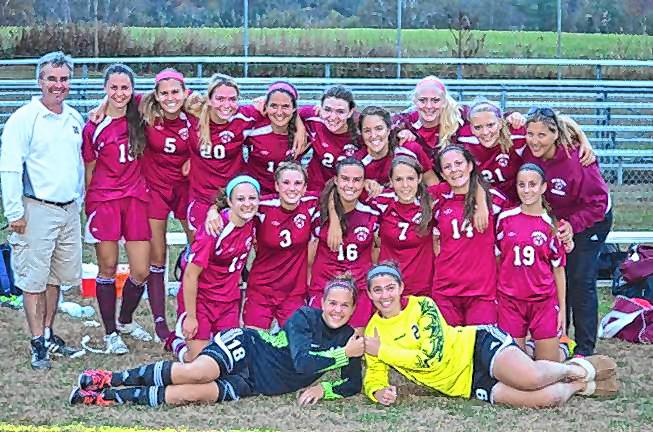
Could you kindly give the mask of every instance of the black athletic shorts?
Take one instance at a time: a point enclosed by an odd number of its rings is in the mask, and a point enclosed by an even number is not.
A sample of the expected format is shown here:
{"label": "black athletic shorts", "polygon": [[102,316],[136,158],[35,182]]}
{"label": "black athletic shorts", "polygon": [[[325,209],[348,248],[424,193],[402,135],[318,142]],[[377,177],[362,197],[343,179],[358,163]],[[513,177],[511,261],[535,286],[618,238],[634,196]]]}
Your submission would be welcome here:
{"label": "black athletic shorts", "polygon": [[205,355],[210,357],[218,364],[220,371],[220,375],[216,380],[219,390],[219,396],[217,402],[221,402],[234,400],[258,394],[255,390],[253,382],[250,378],[249,369],[248,345],[249,337],[244,333],[243,329],[236,328],[219,333],[214,337],[212,342],[200,352],[200,355]]}
{"label": "black athletic shorts", "polygon": [[471,397],[487,402],[494,403],[492,391],[498,380],[495,379],[493,372],[494,360],[497,354],[507,347],[512,345],[517,346],[512,337],[497,327],[489,326],[478,326],[477,329],[473,360],[473,371]]}

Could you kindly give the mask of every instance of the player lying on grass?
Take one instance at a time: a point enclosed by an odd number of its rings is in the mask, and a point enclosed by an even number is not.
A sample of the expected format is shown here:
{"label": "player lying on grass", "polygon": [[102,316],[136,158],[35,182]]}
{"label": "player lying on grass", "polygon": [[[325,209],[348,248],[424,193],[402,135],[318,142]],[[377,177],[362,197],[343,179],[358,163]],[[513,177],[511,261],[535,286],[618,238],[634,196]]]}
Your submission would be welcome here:
{"label": "player lying on grass", "polygon": [[[162,361],[119,372],[88,370],[82,373],[69,398],[70,404],[107,405],[131,402],[141,405],[157,406],[165,404],[182,405],[194,402],[222,402],[260,394],[275,395],[291,393],[304,388],[297,399],[300,404],[313,404],[322,399],[337,399],[357,394],[361,388],[361,357],[364,351],[364,339],[353,334],[353,329],[347,324],[355,308],[357,289],[351,276],[343,276],[334,279],[327,284],[322,302],[323,310],[303,307],[294,313],[280,332],[274,335],[261,330],[235,328],[218,334],[193,362],[187,364],[168,361]],[[341,370],[341,379],[333,382],[325,381],[311,385],[328,370]]]}
{"label": "player lying on grass", "polygon": [[388,406],[397,401],[397,388],[389,384],[388,375],[390,366],[413,382],[450,396],[481,399],[485,401],[523,407],[545,407],[562,405],[575,394],[602,396],[615,395],[619,387],[616,378],[616,362],[607,356],[590,356],[583,359],[574,359],[565,364],[545,360],[533,361],[517,346],[509,335],[493,326],[476,326],[454,327],[447,325],[433,300],[427,297],[409,297],[403,301],[401,295],[404,289],[403,277],[393,262],[384,262],[370,269],[367,276],[369,296],[378,311],[371,319],[365,331],[366,371],[363,390],[374,401]]}

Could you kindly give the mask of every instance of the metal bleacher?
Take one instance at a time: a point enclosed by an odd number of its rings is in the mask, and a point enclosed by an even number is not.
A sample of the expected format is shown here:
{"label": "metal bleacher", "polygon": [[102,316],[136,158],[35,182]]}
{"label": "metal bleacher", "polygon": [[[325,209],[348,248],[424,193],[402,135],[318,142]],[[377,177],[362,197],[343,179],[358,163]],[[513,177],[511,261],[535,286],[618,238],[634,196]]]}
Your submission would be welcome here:
{"label": "metal bleacher", "polygon": [[[68,102],[84,114],[94,107],[103,96],[102,80],[90,72],[88,68],[120,61],[130,64],[138,70],[145,65],[154,65],[154,70],[170,65],[193,65],[196,76],[187,78],[187,84],[193,90],[204,91],[208,78],[202,76],[203,65],[217,63],[275,64],[280,63],[316,64],[324,66],[324,77],[291,77],[287,79],[297,86],[302,104],[317,104],[323,90],[329,85],[344,84],[353,90],[359,108],[374,104],[384,106],[393,112],[410,108],[410,93],[419,79],[403,78],[331,78],[332,67],[354,63],[379,63],[403,65],[418,64],[459,64],[458,79],[444,79],[451,94],[459,101],[467,103],[480,96],[498,102],[504,110],[526,112],[532,105],[549,106],[571,116],[581,125],[602,158],[602,168],[610,170],[615,182],[621,184],[625,169],[653,173],[653,80],[633,81],[601,79],[601,68],[614,67],[649,68],[653,73],[653,62],[640,61],[533,59],[422,59],[363,58],[249,57],[162,57],[157,58],[119,58],[75,59],[76,69],[81,71],[72,83]],[[595,67],[596,71],[595,79],[481,79],[463,78],[460,68],[464,64],[545,65]],[[9,115],[31,97],[40,93],[34,79],[0,79],[0,131]],[[245,103],[264,93],[266,86],[279,78],[251,77],[236,78],[241,87],[241,99]],[[0,60],[0,66],[34,66],[37,59],[19,59],[15,60]],[[153,77],[137,78],[136,89],[145,93],[153,87]]]}

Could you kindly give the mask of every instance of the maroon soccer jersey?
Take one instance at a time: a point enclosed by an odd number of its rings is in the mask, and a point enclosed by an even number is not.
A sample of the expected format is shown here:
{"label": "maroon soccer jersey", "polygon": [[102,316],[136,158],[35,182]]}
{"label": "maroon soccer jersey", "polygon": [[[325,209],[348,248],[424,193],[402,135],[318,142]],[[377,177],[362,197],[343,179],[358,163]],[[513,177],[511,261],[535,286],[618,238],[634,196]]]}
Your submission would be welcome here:
{"label": "maroon soccer jersey", "polygon": [[[425,152],[434,162],[437,155],[438,149],[440,142],[440,125],[430,128],[423,125],[420,119],[418,111],[411,111],[393,115],[393,126],[402,129],[406,128],[418,137],[417,141]],[[451,143],[456,143],[457,132],[449,138]]]}
{"label": "maroon soccer jersey", "polygon": [[83,130],[83,138],[82,153],[84,162],[89,163],[95,161],[96,163],[86,195],[86,203],[98,202],[128,197],[134,197],[147,202],[147,190],[146,183],[141,171],[141,163],[140,159],[132,157],[129,152],[128,126],[126,117],[114,119],[108,116],[98,125],[88,121]]}
{"label": "maroon soccer jersey", "polygon": [[473,228],[472,221],[463,220],[465,196],[461,194],[454,194],[447,182],[429,187],[429,192],[435,201],[434,218],[436,228],[440,238],[440,252],[435,260],[435,274],[432,293],[447,296],[477,296],[494,300],[496,292],[496,278],[497,266],[494,252],[495,234],[493,227],[495,217],[500,211],[506,200],[500,193],[491,189],[492,207],[490,214],[489,227],[482,234]]}
{"label": "maroon soccer jersey", "polygon": [[569,149],[570,156],[568,156],[564,148],[560,146],[556,150],[554,157],[550,160],[535,158],[528,147],[524,150],[523,157],[525,163],[534,163],[544,170],[548,186],[544,196],[551,205],[553,213],[558,220],[565,219],[571,224],[574,233],[582,232],[596,223],[603,220],[607,212],[611,207],[608,188],[596,162],[589,166],[583,167],[580,162],[578,148]]}
{"label": "maroon soccer jersey", "polygon": [[224,124],[210,123],[211,145],[200,144],[199,125],[191,136],[191,168],[189,176],[190,184],[190,200],[197,200],[207,203],[213,202],[219,188],[224,188],[229,180],[238,174],[244,172],[243,143],[247,135],[260,115],[253,106],[241,106],[236,114],[230,118],[228,122]]}
{"label": "maroon soccer jersey", "polygon": [[200,227],[191,248],[188,261],[199,266],[203,269],[198,279],[198,299],[204,299],[212,301],[228,302],[240,299],[239,281],[241,273],[246,263],[248,255],[252,245],[255,234],[254,220],[250,221],[240,228],[228,221],[228,210],[224,209],[221,213],[225,227],[218,237],[207,234],[203,226]]}
{"label": "maroon soccer jersey", "polygon": [[358,148],[357,143],[352,141],[352,137],[350,131],[340,134],[335,134],[329,131],[323,121],[319,116],[315,115],[313,106],[301,107],[298,111],[307,129],[309,144],[313,151],[313,154],[307,168],[308,176],[308,189],[314,191],[321,191],[328,180],[336,175],[335,166],[337,162],[349,156],[353,156]]}
{"label": "maroon soccer jersey", "polygon": [[389,175],[392,164],[393,157],[397,155],[405,155],[415,158],[421,164],[425,171],[433,170],[433,163],[417,142],[409,141],[400,146],[396,147],[392,155],[389,154],[382,158],[376,159],[369,155],[366,148],[359,149],[354,156],[363,163],[365,171],[365,179],[371,179],[382,185],[389,183]]}
{"label": "maroon soccer jersey", "polygon": [[327,245],[328,225],[320,226],[320,212],[315,212],[313,224],[313,233],[318,239],[318,245],[315,259],[311,272],[311,279],[310,295],[321,297],[327,282],[336,276],[350,271],[355,279],[358,287],[362,291],[366,290],[366,273],[372,265],[372,251],[375,235],[378,230],[378,222],[379,212],[370,206],[359,202],[354,210],[346,214],[347,228],[341,244],[336,252],[332,252]]}
{"label": "maroon soccer jersey", "polygon": [[171,120],[166,118],[158,119],[154,125],[145,127],[145,132],[147,144],[143,158],[143,173],[149,187],[158,190],[166,190],[177,184],[189,182],[187,177],[182,175],[182,166],[190,158],[189,143],[191,134],[194,130],[196,119],[182,112],[177,118]]}
{"label": "maroon soccer jersey", "polygon": [[311,221],[313,216],[319,209],[318,197],[312,196],[304,196],[295,210],[290,211],[283,208],[277,195],[269,195],[261,198],[256,219],[257,231],[256,257],[253,263],[249,276],[247,289],[276,299],[283,299],[287,297],[301,295],[306,296],[307,289],[308,243],[311,237]]}
{"label": "maroon soccer jersey", "polygon": [[553,267],[565,267],[566,257],[562,244],[552,232],[552,219],[545,213],[538,216],[524,214],[519,206],[501,213],[498,218],[496,234],[497,244],[496,252],[500,259],[498,290],[502,293],[514,298],[525,300],[538,300],[556,295],[557,290],[553,273]]}
{"label": "maroon soccer jersey", "polygon": [[247,165],[247,172],[261,183],[261,194],[270,194],[275,193],[274,182],[274,172],[281,162],[288,159],[292,154],[292,150],[289,146],[288,135],[274,133],[269,121],[266,117],[265,119],[257,123],[255,127],[249,134],[246,143],[249,151],[249,155]]}
{"label": "maroon soccer jersey", "polygon": [[381,211],[379,224],[380,252],[379,261],[390,259],[398,262],[405,282],[404,295],[431,295],[431,288],[433,280],[434,262],[433,239],[432,231],[433,225],[430,223],[426,233],[418,234],[419,228],[422,218],[422,213],[419,199],[410,204],[401,204],[394,192],[384,192],[372,200],[372,204]]}
{"label": "maroon soccer jersey", "polygon": [[472,133],[470,124],[468,122],[458,130],[458,142],[471,152],[484,179],[503,194],[513,203],[519,203],[516,191],[516,177],[519,167],[523,164],[522,155],[526,145],[525,140],[525,128],[514,129],[510,127],[511,138],[513,145],[508,153],[504,153],[498,144],[491,148],[484,147]]}

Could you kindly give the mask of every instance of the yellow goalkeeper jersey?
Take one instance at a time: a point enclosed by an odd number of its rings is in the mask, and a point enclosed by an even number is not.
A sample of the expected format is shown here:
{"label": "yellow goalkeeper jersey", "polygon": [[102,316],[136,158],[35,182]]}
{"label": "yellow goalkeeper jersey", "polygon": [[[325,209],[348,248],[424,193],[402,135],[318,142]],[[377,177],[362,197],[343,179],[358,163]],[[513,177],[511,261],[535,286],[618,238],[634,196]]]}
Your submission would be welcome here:
{"label": "yellow goalkeeper jersey", "polygon": [[428,387],[449,396],[470,397],[473,371],[473,360],[476,331],[476,326],[452,327],[447,324],[433,300],[427,297],[419,297],[409,296],[407,305],[398,316],[386,319],[375,313],[365,329],[365,336],[373,337],[376,329],[381,341],[378,357],[365,354],[366,370],[364,381],[364,391],[372,400],[377,401],[373,393],[389,385],[388,376],[390,366],[413,382]]}

